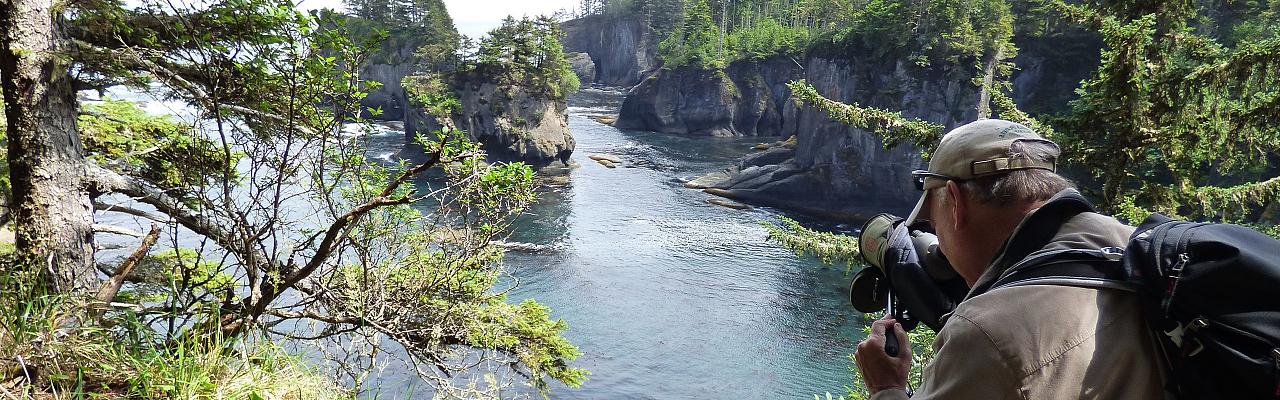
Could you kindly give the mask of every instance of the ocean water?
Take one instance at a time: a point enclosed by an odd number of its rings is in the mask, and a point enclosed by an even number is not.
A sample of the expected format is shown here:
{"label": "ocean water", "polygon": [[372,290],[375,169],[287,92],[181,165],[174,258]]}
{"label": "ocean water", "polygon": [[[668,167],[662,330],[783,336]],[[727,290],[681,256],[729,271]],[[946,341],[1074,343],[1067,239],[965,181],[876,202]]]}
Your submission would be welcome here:
{"label": "ocean water", "polygon": [[[543,180],[540,200],[515,223],[510,241],[535,244],[548,250],[535,253],[509,251],[503,263],[510,278],[503,283],[513,303],[532,298],[551,308],[553,317],[564,320],[570,328],[563,334],[584,353],[573,365],[592,372],[580,389],[552,383],[550,397],[569,399],[812,399],[814,394],[843,393],[852,378],[850,354],[861,337],[862,315],[846,304],[848,277],[843,269],[800,258],[768,241],[762,222],[776,221],[781,211],[764,208],[736,210],[707,203],[712,196],[683,187],[681,182],[731,165],[756,143],[778,138],[710,138],[621,130],[596,122],[594,116],[615,115],[624,93],[610,88],[588,88],[570,98],[569,123],[578,145],[571,159],[579,165],[563,176]],[[366,384],[365,398],[429,398],[431,390],[402,364],[391,362]],[[381,126],[368,131],[351,127],[347,133],[368,139],[370,159],[391,162],[405,149],[403,133]],[[183,104],[158,101],[146,93],[118,91],[111,96],[140,102],[148,111],[174,114],[190,122],[190,109]],[[121,257],[132,248],[132,239],[104,236],[99,242],[109,248],[99,255]],[[98,215],[101,221],[143,231],[149,222],[110,213]],[[176,236],[162,240],[162,246],[196,247],[204,242],[182,229]],[[625,160],[619,168],[605,168],[588,157],[605,153]],[[534,389],[516,384],[504,397],[538,397]],[[306,345],[296,349],[306,355]]]}
{"label": "ocean water", "polygon": [[[585,353],[575,364],[593,373],[580,389],[553,386],[552,398],[613,399],[750,399],[809,398],[825,392],[843,393],[851,378],[849,355],[861,336],[862,315],[846,304],[847,277],[843,267],[829,267],[808,258],[800,258],[768,241],[761,222],[775,221],[779,212],[767,209],[736,210],[706,203],[711,196],[682,186],[682,181],[729,166],[756,142],[775,138],[709,138],[621,130],[596,122],[592,116],[615,113],[623,93],[600,88],[585,90],[570,99],[569,123],[578,145],[572,157],[580,166],[571,172],[566,183],[549,185],[538,204],[516,224],[512,240],[550,246],[553,251],[535,254],[509,252],[504,265],[520,284],[510,295],[512,302],[532,298],[552,308],[552,316],[566,321],[570,329],[564,334]],[[624,159],[624,167],[609,169],[587,158],[595,154],[609,154]]]}

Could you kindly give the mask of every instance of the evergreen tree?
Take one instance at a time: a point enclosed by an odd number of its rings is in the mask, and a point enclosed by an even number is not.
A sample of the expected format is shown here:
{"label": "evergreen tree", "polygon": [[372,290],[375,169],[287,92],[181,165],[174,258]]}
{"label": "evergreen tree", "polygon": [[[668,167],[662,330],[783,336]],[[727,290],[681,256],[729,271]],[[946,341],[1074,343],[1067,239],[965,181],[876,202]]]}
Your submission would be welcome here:
{"label": "evergreen tree", "polygon": [[691,66],[703,69],[723,68],[724,62],[717,49],[717,45],[719,38],[719,29],[711,17],[711,10],[707,0],[696,0],[691,6],[685,10],[685,14],[677,29],[660,43],[660,53],[663,57],[665,66],[670,67]]}
{"label": "evergreen tree", "polygon": [[[1153,211],[1194,219],[1254,223],[1263,207],[1274,204],[1280,194],[1280,180],[1271,164],[1280,148],[1280,97],[1275,90],[1280,78],[1280,39],[1273,28],[1274,22],[1267,19],[1271,5],[1255,4],[1256,10],[1232,21],[1207,21],[1199,4],[1188,0],[1168,2],[1123,1],[1070,4],[1061,1],[1045,2],[1054,13],[1098,32],[1103,39],[1102,62],[1092,77],[1083,81],[1069,114],[1042,122],[1017,109],[1008,96],[1008,83],[991,85],[990,80],[974,82],[988,93],[976,107],[1032,126],[1062,145],[1067,162],[1087,171],[1083,188],[1104,209],[1136,223]],[[824,110],[834,119],[881,134],[887,146],[909,141],[928,154],[943,132],[943,126],[924,121],[906,119],[894,111],[844,104],[826,99],[802,81],[790,84],[796,99]],[[983,49],[982,53],[1008,55],[1013,51],[1007,36],[944,44],[955,49]]]}

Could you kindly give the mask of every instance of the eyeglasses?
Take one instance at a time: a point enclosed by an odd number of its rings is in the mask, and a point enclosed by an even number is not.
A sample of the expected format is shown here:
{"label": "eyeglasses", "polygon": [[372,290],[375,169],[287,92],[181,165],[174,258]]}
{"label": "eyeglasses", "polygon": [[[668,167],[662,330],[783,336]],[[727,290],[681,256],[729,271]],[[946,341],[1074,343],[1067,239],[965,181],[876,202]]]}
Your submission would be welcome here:
{"label": "eyeglasses", "polygon": [[966,180],[958,178],[930,172],[926,170],[916,170],[911,173],[914,186],[918,191],[925,191],[925,182],[926,178],[931,178],[946,181],[954,181],[958,183],[964,183]]}

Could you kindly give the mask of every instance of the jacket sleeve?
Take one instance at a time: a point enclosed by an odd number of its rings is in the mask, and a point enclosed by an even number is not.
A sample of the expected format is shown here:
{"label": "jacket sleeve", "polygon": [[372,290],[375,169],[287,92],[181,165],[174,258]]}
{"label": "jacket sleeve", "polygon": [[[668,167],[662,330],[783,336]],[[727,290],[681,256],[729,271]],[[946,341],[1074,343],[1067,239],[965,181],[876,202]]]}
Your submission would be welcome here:
{"label": "jacket sleeve", "polygon": [[[973,399],[977,400],[1022,399],[1018,375],[985,330],[971,320],[960,315],[953,315],[938,335],[933,345],[936,356],[923,372],[922,385],[912,399],[939,399],[956,400]],[[891,399],[891,394],[886,393],[886,397],[873,397]]]}

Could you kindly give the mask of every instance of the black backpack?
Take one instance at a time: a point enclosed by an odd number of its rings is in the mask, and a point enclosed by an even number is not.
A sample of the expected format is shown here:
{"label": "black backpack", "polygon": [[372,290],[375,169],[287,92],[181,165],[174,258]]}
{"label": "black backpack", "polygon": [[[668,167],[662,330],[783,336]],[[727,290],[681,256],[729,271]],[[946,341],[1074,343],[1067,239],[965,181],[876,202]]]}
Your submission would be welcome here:
{"label": "black backpack", "polygon": [[[1126,290],[1140,293],[1145,303],[1145,316],[1160,346],[1167,373],[1166,390],[1178,399],[1280,399],[1280,241],[1247,228],[1235,225],[1185,222],[1154,214],[1136,229],[1126,249],[1071,250],[1040,254],[1013,267],[988,289],[1029,284],[1049,284]],[[1081,198],[1054,206],[1044,218],[1060,218],[1056,224],[1049,224],[1054,231],[1038,233],[1047,241],[1063,221],[1080,212],[1093,211],[1093,207]]]}

